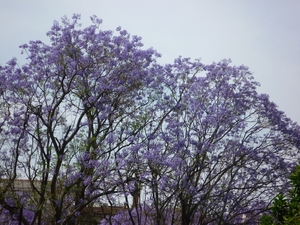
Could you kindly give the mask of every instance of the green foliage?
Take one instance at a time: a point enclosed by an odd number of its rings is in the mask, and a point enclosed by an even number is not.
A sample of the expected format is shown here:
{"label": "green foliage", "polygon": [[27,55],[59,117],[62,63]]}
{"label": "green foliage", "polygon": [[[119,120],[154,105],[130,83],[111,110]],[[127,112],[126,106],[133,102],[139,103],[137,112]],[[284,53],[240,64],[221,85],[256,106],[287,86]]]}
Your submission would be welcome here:
{"label": "green foliage", "polygon": [[273,225],[274,223],[273,222],[273,218],[269,215],[263,215],[261,219],[261,224],[264,225]]}
{"label": "green foliage", "polygon": [[264,215],[261,219],[261,225],[300,225],[300,166],[299,164],[289,178],[291,182],[293,188],[289,192],[287,196],[281,193],[275,198],[273,206],[271,208],[271,215]]}

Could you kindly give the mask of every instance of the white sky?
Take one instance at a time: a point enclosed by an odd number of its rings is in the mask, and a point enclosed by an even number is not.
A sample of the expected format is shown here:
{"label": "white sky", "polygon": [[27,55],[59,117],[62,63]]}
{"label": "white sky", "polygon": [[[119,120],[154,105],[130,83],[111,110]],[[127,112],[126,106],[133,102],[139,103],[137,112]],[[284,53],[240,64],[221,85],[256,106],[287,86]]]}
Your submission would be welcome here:
{"label": "white sky", "polygon": [[300,90],[299,86],[300,76],[300,0],[160,0],[53,0],[49,1],[35,0],[0,0],[0,66],[4,64],[13,57],[20,57],[19,45],[38,39],[47,42],[46,32],[50,29],[54,20],[59,20],[64,15],[71,17],[73,13],[81,13],[83,26],[90,25],[89,16],[94,14],[103,19],[102,29],[114,30],[119,26],[131,33],[142,37],[145,47],[153,47],[163,55],[160,61],[167,64],[180,55],[184,57],[201,58],[203,63],[209,63],[226,58],[232,59],[232,65],[239,65],[243,64],[249,67],[256,79],[262,85],[259,91],[270,95],[271,99],[292,119],[300,124]]}

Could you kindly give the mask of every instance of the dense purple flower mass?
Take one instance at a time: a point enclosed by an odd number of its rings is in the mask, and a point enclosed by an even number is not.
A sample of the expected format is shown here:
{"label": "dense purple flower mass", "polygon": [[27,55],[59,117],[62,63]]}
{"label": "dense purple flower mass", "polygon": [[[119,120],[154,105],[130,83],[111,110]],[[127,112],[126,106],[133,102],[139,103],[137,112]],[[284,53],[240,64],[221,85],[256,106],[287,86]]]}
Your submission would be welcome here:
{"label": "dense purple flower mass", "polygon": [[126,207],[118,213],[104,216],[100,224],[194,224],[255,224],[271,203],[278,192],[286,190],[286,178],[297,162],[300,145],[300,130],[298,125],[285,116],[267,96],[256,91],[258,85],[246,66],[231,66],[229,59],[206,65],[197,60],[179,57],[172,64],[160,65],[155,60],[161,55],[153,49],[144,49],[140,37],[131,35],[119,26],[116,33],[99,29],[102,21],[95,16],[91,17],[92,25],[81,30],[79,23],[80,16],[75,14],[70,21],[65,16],[61,22],[54,22],[48,34],[50,45],[39,41],[32,41],[19,47],[27,56],[27,63],[21,66],[15,58],[0,68],[0,162],[0,221],[5,224],[84,224],[83,219],[87,208],[99,207],[106,204],[112,207],[123,203]]}

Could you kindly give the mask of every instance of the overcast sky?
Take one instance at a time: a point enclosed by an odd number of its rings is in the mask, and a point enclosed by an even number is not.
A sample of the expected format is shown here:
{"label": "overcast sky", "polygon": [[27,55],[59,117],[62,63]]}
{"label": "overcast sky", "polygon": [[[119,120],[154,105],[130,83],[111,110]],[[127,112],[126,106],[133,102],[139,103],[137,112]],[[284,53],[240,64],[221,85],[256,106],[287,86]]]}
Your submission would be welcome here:
{"label": "overcast sky", "polygon": [[300,123],[300,90],[299,86],[300,80],[300,0],[294,0],[160,0],[53,0],[49,1],[35,0],[0,0],[0,65],[4,65],[12,57],[20,57],[20,50],[18,46],[33,40],[41,40],[47,42],[46,32],[50,29],[54,20],[58,20],[66,14],[70,18],[74,12],[82,15],[82,26],[90,25],[89,16],[94,14],[103,19],[102,29],[114,30],[119,26],[131,33],[142,37],[146,47],[152,47],[162,54],[160,62],[167,63],[171,62],[180,55],[184,57],[201,58],[203,63],[217,62],[225,58],[232,60],[232,65],[239,65],[243,64],[249,67],[254,74],[255,79],[261,83],[260,92],[269,94],[271,98],[291,119]]}

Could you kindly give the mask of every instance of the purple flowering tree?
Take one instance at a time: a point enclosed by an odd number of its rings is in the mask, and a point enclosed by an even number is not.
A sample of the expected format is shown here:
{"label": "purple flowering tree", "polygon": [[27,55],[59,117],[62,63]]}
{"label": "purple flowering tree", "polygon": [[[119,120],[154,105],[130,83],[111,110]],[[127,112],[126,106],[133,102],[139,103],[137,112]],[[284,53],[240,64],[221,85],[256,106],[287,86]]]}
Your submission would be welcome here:
{"label": "purple flowering tree", "polygon": [[161,94],[156,101],[156,112],[151,116],[159,119],[152,120],[147,129],[147,138],[140,142],[134,154],[128,155],[128,160],[140,167],[138,181],[144,188],[144,199],[134,211],[122,212],[111,220],[115,224],[149,224],[257,224],[262,212],[266,211],[278,191],[285,191],[287,183],[285,177],[294,167],[298,157],[299,143],[299,126],[290,120],[269,100],[267,95],[256,93],[257,84],[246,66],[235,67],[229,65],[230,61],[225,60],[219,63],[204,65],[198,61],[192,62],[188,59],[179,58],[171,65],[167,65],[160,69],[160,74],[165,74],[160,88]]}
{"label": "purple flowering tree", "polygon": [[[13,59],[0,69],[1,91],[1,188],[0,203],[2,212],[8,212],[12,220],[17,220],[24,224],[73,224],[84,208],[95,202],[107,201],[108,196],[118,192],[121,185],[118,175],[116,154],[131,144],[132,137],[138,135],[144,124],[135,125],[134,119],[142,113],[147,103],[141,97],[145,89],[154,81],[150,69],[158,55],[153,49],[141,50],[140,37],[130,35],[119,27],[116,37],[111,31],[103,31],[98,28],[102,21],[92,16],[93,25],[83,29],[78,29],[80,16],[75,14],[70,22],[67,18],[62,18],[62,23],[55,22],[48,34],[51,44],[45,44],[40,41],[33,41],[20,47],[27,55],[28,64],[18,66],[16,59]],[[20,179],[28,180],[26,190],[17,190],[15,183]],[[30,217],[24,214],[25,210],[32,212]],[[128,183],[129,177],[122,181]]]}
{"label": "purple flowering tree", "polygon": [[94,16],[90,18],[94,24],[84,29],[79,28],[80,15],[74,15],[71,21],[64,17],[61,23],[55,22],[48,34],[51,43],[47,44],[40,41],[33,41],[20,47],[29,61],[21,67],[15,58],[0,68],[0,161],[0,219],[2,223],[21,224],[78,224],[85,208],[107,204],[114,206],[119,201],[125,202],[126,208],[114,216],[108,215],[100,224],[249,224],[254,223],[268,207],[277,192],[286,190],[286,178],[297,160],[297,153],[300,146],[299,127],[285,116],[267,96],[256,93],[257,83],[245,66],[234,67],[226,60],[208,65],[182,58],[176,59],[173,64],[159,65],[155,60],[159,55],[154,49],[143,49],[139,36],[131,36],[124,30],[117,28],[117,36],[111,31],[99,30],[101,20]]}
{"label": "purple flowering tree", "polygon": [[266,95],[258,95],[256,91],[257,84],[248,70],[245,66],[235,67],[229,66],[229,62],[225,60],[219,63],[201,66],[186,59],[177,59],[174,64],[175,72],[183,75],[175,92],[180,100],[177,108],[165,118],[165,122],[159,135],[162,151],[168,153],[161,165],[168,165],[169,170],[159,175],[159,191],[165,190],[165,193],[169,193],[167,200],[175,196],[176,207],[180,212],[182,224],[233,224],[253,222],[261,211],[265,210],[274,195],[274,190],[285,190],[285,184],[284,175],[293,168],[298,147],[299,127],[286,118],[283,113],[277,110],[275,105],[269,101]]}

